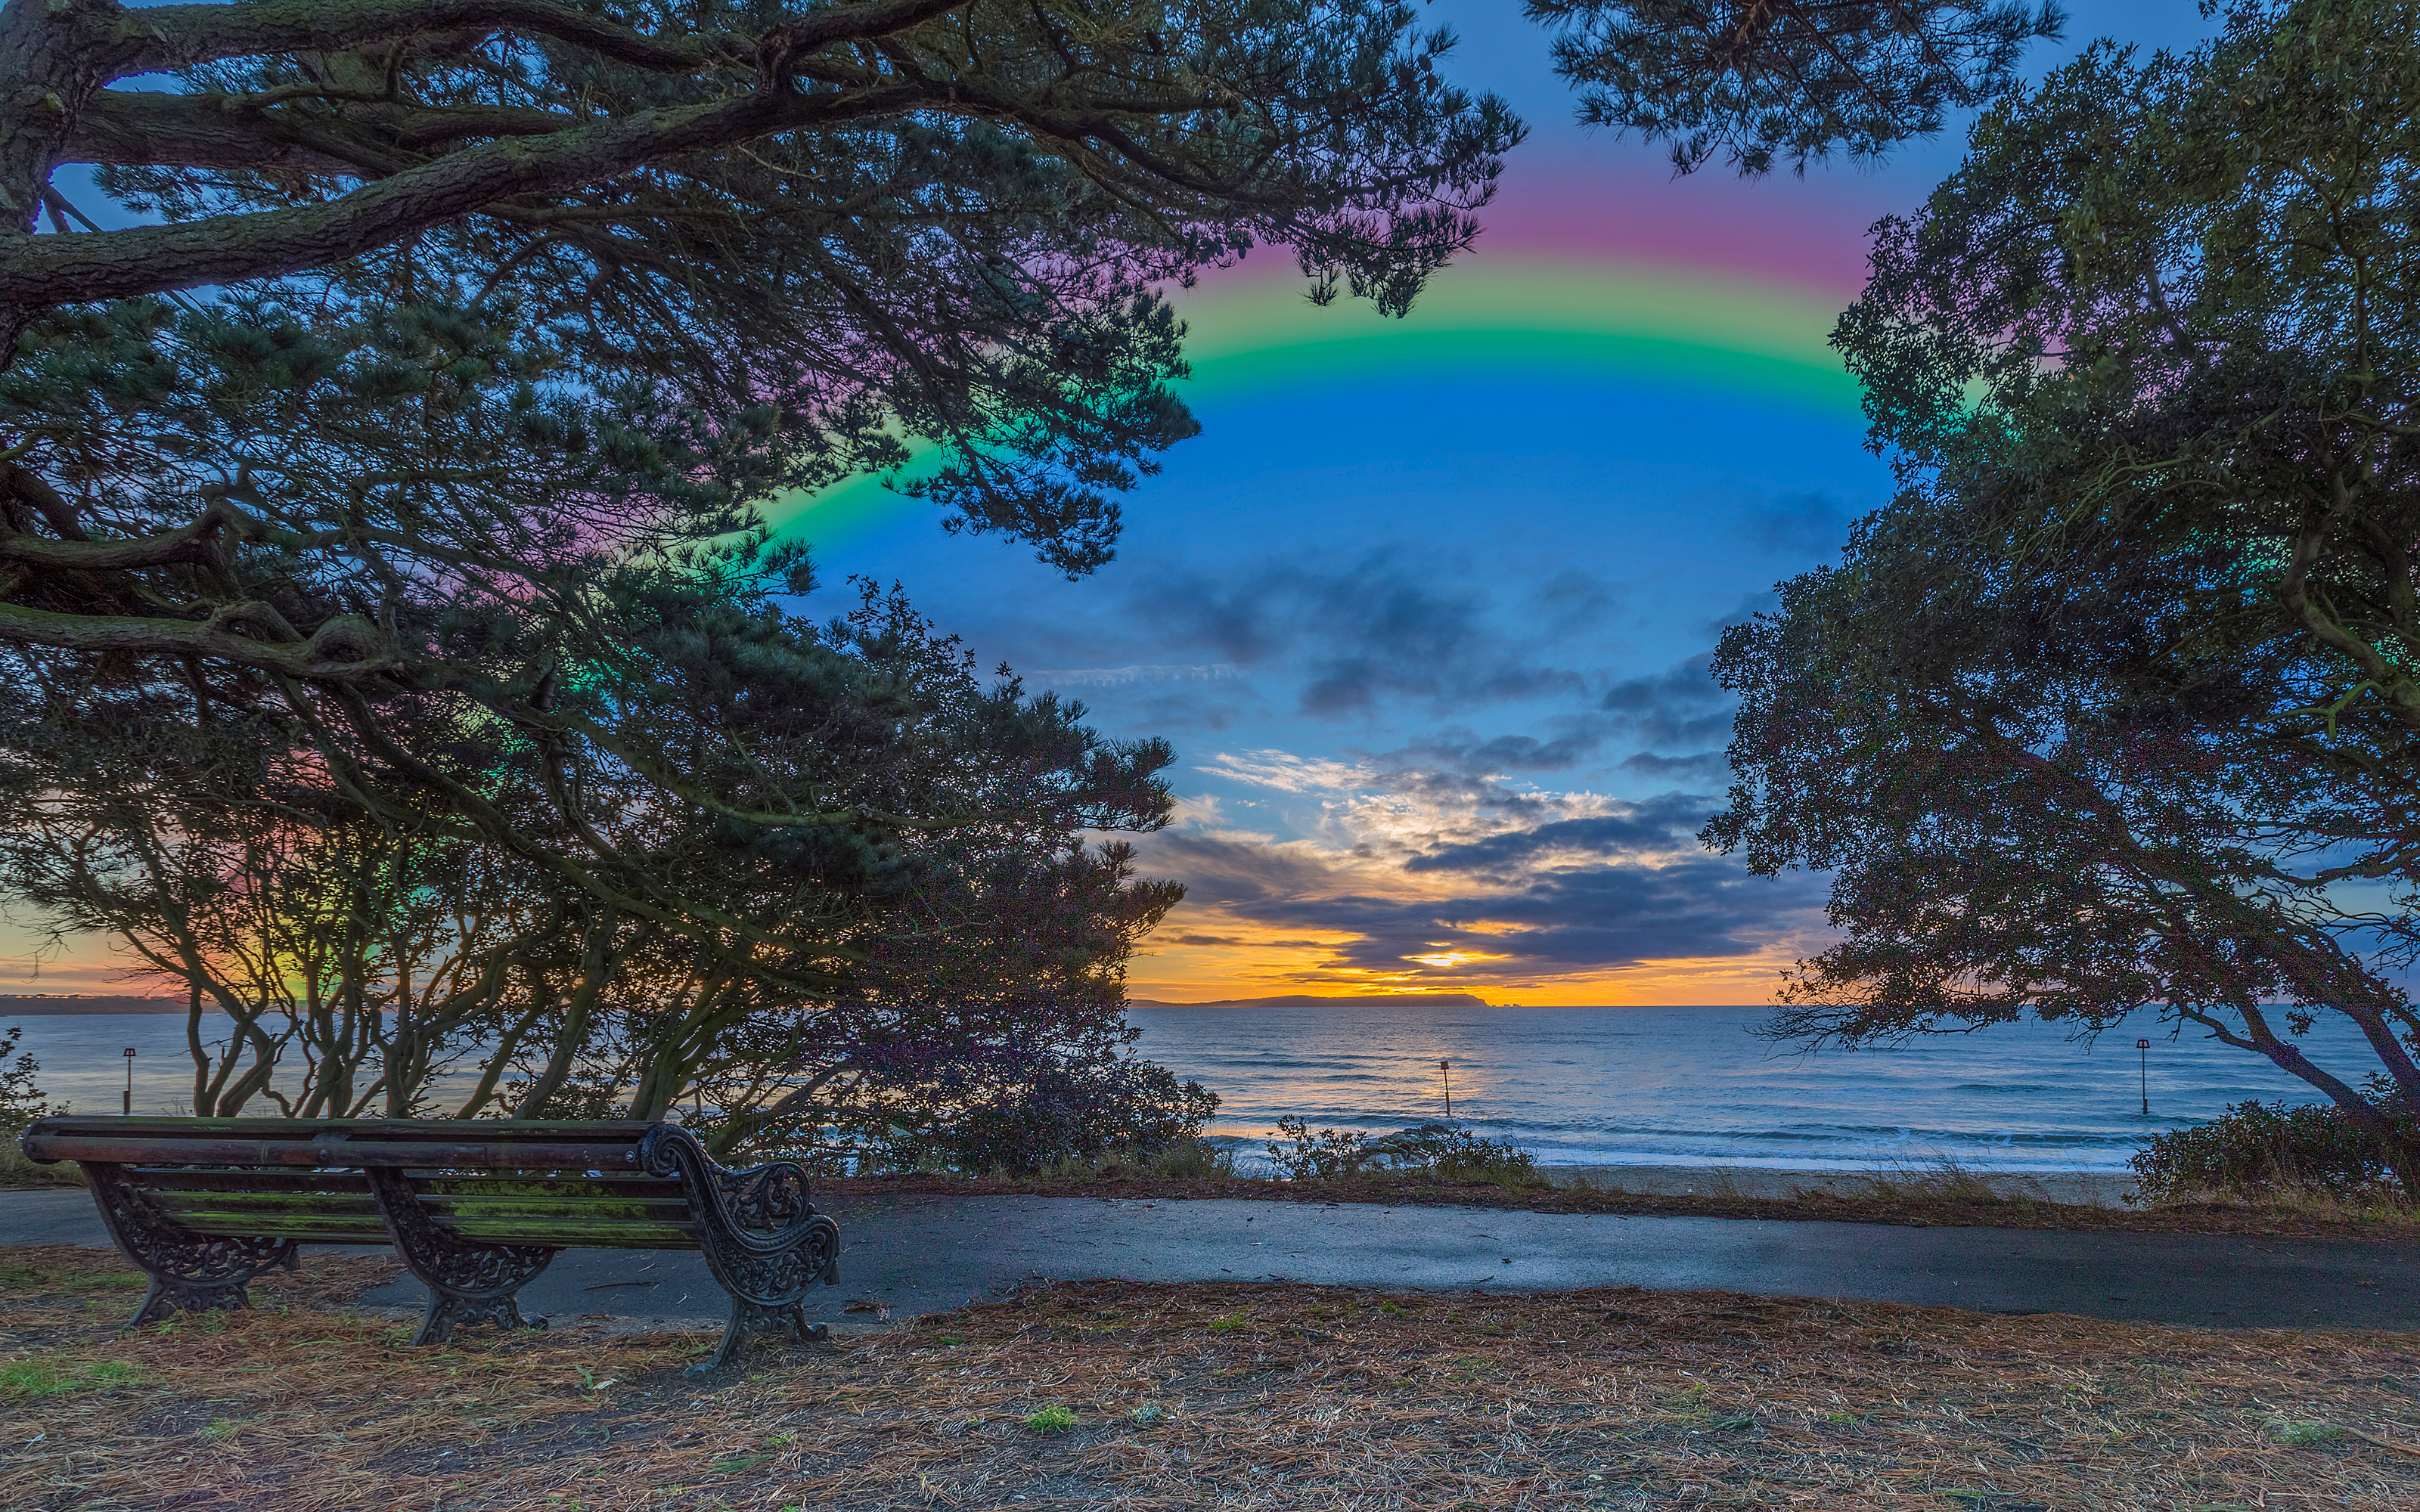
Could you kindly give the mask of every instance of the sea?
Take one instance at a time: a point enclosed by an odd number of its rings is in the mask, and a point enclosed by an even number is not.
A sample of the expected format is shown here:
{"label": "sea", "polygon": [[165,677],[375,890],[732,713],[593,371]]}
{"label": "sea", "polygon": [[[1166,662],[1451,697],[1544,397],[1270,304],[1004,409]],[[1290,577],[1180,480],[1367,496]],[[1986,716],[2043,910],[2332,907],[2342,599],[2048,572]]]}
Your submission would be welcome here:
{"label": "sea", "polygon": [[[1320,1127],[1378,1133],[1449,1116],[1491,1137],[1513,1140],[1549,1165],[1682,1165],[1859,1170],[1954,1160],[1976,1171],[2119,1171],[2146,1135],[2193,1126],[2243,1101],[2318,1102],[2312,1090],[2253,1055],[2144,1022],[2084,1042],[2055,1025],[2017,1025],[1889,1046],[1810,1053],[1770,1043],[1753,1032],[1772,1011],[1762,1008],[1500,1008],[1359,1003],[1312,1007],[1131,1007],[1140,1052],[1219,1095],[1212,1135],[1253,1166],[1285,1116]],[[16,1017],[47,1096],[78,1111],[116,1113],[130,1098],[136,1112],[186,1113],[192,1082],[181,1013]],[[2322,1024],[2303,1043],[2315,1059],[2359,1076],[2369,1053],[2350,1027]]]}

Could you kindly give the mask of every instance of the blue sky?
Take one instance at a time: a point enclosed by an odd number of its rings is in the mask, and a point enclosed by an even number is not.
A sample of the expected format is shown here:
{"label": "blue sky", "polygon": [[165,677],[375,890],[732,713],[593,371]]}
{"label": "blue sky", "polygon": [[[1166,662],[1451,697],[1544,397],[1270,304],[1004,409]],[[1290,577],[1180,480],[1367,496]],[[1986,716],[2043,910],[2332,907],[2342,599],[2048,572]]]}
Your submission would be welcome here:
{"label": "blue sky", "polygon": [[[1135,996],[1188,1000],[1288,993],[1460,991],[1516,1002],[1763,1002],[1778,968],[1821,941],[1821,879],[1755,879],[1693,840],[1723,791],[1729,706],[1704,670],[1719,627],[1768,601],[1773,583],[1837,551],[1849,519],[1882,501],[1888,474],[1840,408],[1785,403],[1716,373],[1690,382],[1646,365],[1535,363],[1512,348],[1456,372],[1372,369],[1202,391],[1192,397],[1205,431],[1128,498],[1118,560],[1082,582],[1066,583],[1011,544],[945,535],[916,510],[817,545],[828,582],[855,572],[895,582],[982,656],[1084,701],[1105,733],[1167,736],[1178,748],[1179,821],[1142,846],[1148,869],[1187,882],[1189,897],[1135,964]],[[1698,263],[1697,272],[1777,268],[1809,296],[1807,338],[1852,295],[1872,220],[1915,206],[1958,158],[1963,125],[1873,171],[1838,167],[1745,183],[1714,170],[1675,182],[1657,149],[1578,129],[1540,33],[1506,0],[1452,0],[1428,8],[1464,38],[1450,75],[1505,95],[1531,125],[1495,215],[1571,257]],[[2036,50],[2037,72],[2099,34],[2171,46],[2205,34],[2192,2],[2075,7],[2067,43]],[[1216,303],[1192,318],[1198,338],[1218,337]],[[1482,237],[1469,278],[1504,247]],[[1305,324],[1356,316],[1300,307]]]}

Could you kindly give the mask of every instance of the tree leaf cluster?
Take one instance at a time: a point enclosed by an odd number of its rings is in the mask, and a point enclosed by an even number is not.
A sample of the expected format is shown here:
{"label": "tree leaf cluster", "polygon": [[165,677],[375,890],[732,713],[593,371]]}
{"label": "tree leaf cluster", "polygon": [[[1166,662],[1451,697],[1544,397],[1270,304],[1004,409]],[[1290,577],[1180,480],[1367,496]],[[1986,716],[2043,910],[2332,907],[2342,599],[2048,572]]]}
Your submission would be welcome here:
{"label": "tree leaf cluster", "polygon": [[[45,201],[63,230],[73,209],[48,179],[57,163],[95,163],[104,189],[168,224],[42,237],[0,234],[0,300],[20,325],[61,305],[284,277],[353,300],[502,306],[599,392],[640,381],[713,415],[749,416],[798,487],[928,457],[905,482],[960,527],[1022,537],[1073,576],[1106,562],[1119,531],[1114,497],[1195,425],[1169,385],[1186,372],[1160,285],[1267,242],[1293,250],[1323,297],[1342,285],[1401,315],[1429,273],[1467,244],[1517,125],[1499,101],[1450,88],[1436,72],[1450,38],[1416,32],[1408,9],[1370,0],[1221,0],[1100,14],[1083,6],[922,0],[793,9],[774,4],[253,4],[151,12],[103,4],[8,9],[24,49],[0,80],[70,102],[19,123],[37,152],[6,185],[28,231]],[[147,71],[174,81],[168,91],[133,86]]]}
{"label": "tree leaf cluster", "polygon": [[[819,625],[791,608],[813,577],[799,550],[774,544],[746,501],[761,491],[764,454],[632,389],[617,403],[552,378],[553,355],[483,311],[364,305],[349,325],[260,294],[198,309],[125,301],[54,322],[0,382],[42,466],[11,501],[27,527],[56,514],[83,523],[83,538],[19,571],[19,612],[40,624],[47,595],[116,608],[121,640],[9,646],[0,667],[11,698],[0,720],[0,874],[57,933],[111,933],[158,977],[199,993],[233,1030],[224,1052],[195,1047],[195,1106],[226,1115],[265,1097],[302,1114],[424,1111],[442,1071],[469,1056],[477,1082],[451,1112],[559,1110],[599,1089],[644,1116],[745,1058],[750,1022],[824,1011],[814,1069],[795,1051],[764,1061],[773,1079],[725,1109],[733,1140],[817,1068],[853,1082],[863,1039],[833,1029],[844,1011],[903,1023],[970,1003],[965,985],[1014,975],[1076,1038],[1119,1044],[1122,962],[1175,891],[1133,880],[1127,852],[1086,838],[1163,823],[1165,745],[1100,741],[1074,705],[978,677],[967,655],[896,596],[863,585],[855,609]],[[1068,1036],[1013,1008],[970,1020],[959,1040],[1022,1035],[1063,1049]],[[147,528],[197,495],[209,499],[205,530]],[[218,655],[160,637],[223,636]]]}
{"label": "tree leaf cluster", "polygon": [[1985,0],[1527,0],[1528,14],[1554,28],[1557,70],[1581,90],[1580,120],[1667,143],[1676,173],[1691,174],[1719,155],[1744,176],[1764,175],[1782,162],[1797,174],[1838,152],[1854,162],[1877,160],[1900,142],[1940,132],[1949,112],[1978,106],[2013,87],[2026,45],[2061,36],[2065,18],[2056,5]]}
{"label": "tree leaf cluster", "polygon": [[1916,215],[1879,225],[1872,281],[1834,338],[1866,386],[1875,439],[1901,469],[1901,495],[1857,528],[1840,563],[1785,583],[1779,610],[1726,635],[1715,671],[1745,700],[1731,753],[1738,782],[1708,838],[1764,869],[1830,867],[1840,943],[1803,965],[1781,1030],[1851,1040],[2041,1014],[2098,1029],[2146,1008],[2265,1057],[2324,1091],[2355,1125],[2385,1127],[2354,1066],[2321,1066],[2300,1041],[2321,1014],[2351,1021],[2401,1101],[2420,1099],[2419,1024],[2402,981],[2420,938],[2413,733],[2419,725],[2414,399],[2420,395],[2412,209],[2420,9],[2390,0],[2306,0],[2237,7],[2221,37],[2188,55],[2146,58],[2106,42],[1978,123],[1968,159]]}

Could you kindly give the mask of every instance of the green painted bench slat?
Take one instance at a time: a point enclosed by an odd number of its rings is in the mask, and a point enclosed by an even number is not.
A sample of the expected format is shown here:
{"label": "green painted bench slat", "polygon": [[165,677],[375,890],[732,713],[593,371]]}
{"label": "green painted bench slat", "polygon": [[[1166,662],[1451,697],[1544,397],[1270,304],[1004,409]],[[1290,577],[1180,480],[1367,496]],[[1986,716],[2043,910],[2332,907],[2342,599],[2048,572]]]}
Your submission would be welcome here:
{"label": "green painted bench slat", "polygon": [[631,1249],[693,1249],[698,1247],[698,1225],[623,1225],[590,1229],[576,1225],[485,1222],[445,1226],[465,1239],[495,1243],[539,1244],[561,1247]]}
{"label": "green painted bench slat", "polygon": [[375,1225],[381,1222],[377,1205],[368,1196],[292,1194],[192,1193],[153,1191],[150,1198],[169,1213],[250,1213],[264,1217],[329,1215],[364,1216]]}
{"label": "green painted bench slat", "polygon": [[262,1171],[230,1167],[194,1168],[140,1165],[128,1167],[128,1175],[147,1190],[265,1193],[297,1192],[318,1193],[353,1193],[367,1197],[371,1190],[368,1177],[361,1172],[334,1170],[289,1171]]}

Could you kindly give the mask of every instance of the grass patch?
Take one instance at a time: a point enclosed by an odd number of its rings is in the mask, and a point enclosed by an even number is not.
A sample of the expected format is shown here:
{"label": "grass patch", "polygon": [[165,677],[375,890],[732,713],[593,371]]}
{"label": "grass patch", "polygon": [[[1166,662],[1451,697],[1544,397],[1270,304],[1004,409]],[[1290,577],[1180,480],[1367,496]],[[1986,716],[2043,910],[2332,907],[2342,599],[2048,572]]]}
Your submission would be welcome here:
{"label": "grass patch", "polygon": [[86,1185],[81,1165],[73,1162],[40,1164],[29,1160],[24,1156],[14,1133],[0,1130],[0,1190],[62,1187],[81,1188]]}
{"label": "grass patch", "polygon": [[133,1372],[110,1389],[57,1391],[11,1403],[0,1460],[0,1505],[27,1512],[99,1512],[115,1507],[318,1512],[332,1506],[415,1506],[477,1512],[554,1505],[697,1512],[745,1507],[1107,1506],[1609,1508],[1814,1506],[1892,1512],[2162,1507],[2274,1507],[2281,1480],[2306,1504],[2389,1512],[2420,1505],[2420,1430],[2409,1335],[2190,1329],[1895,1305],[1615,1288],[1523,1296],[1385,1292],[1279,1285],[1074,1284],[838,1343],[752,1350],[742,1369],[697,1382],[679,1374],[707,1336],[470,1333],[444,1349],[409,1350],[386,1322],[324,1305],[380,1276],[374,1262],[312,1255],[299,1275],[268,1275],[222,1328],[116,1335],[117,1300],[23,1280],[61,1269],[54,1252],[0,1252],[0,1360],[41,1360],[80,1381],[116,1361]]}
{"label": "grass patch", "polygon": [[1077,1418],[1073,1412],[1063,1405],[1053,1404],[1043,1407],[1026,1417],[1025,1426],[1032,1432],[1044,1435],[1053,1435],[1068,1431],[1076,1426]]}
{"label": "grass patch", "polygon": [[2263,1201],[2193,1198],[2141,1209],[2055,1201],[2037,1183],[1948,1165],[1865,1172],[1851,1190],[1807,1187],[1785,1196],[1751,1195],[1711,1176],[1704,1190],[1689,1193],[1632,1192],[1611,1184],[1547,1184],[1540,1176],[1506,1172],[1497,1180],[1456,1180],[1419,1170],[1295,1180],[1226,1176],[1178,1179],[1109,1167],[1022,1178],[916,1175],[829,1179],[817,1182],[817,1193],[828,1196],[1020,1195],[1145,1200],[1235,1199],[1472,1207],[1524,1211],[1695,1216],[2107,1232],[2167,1232],[2340,1239],[2392,1243],[2420,1243],[2420,1211],[2323,1201],[2307,1193],[2280,1193]]}
{"label": "grass patch", "polygon": [[0,1402],[21,1403],[36,1398],[89,1391],[101,1391],[134,1383],[141,1375],[139,1367],[122,1360],[56,1359],[35,1355],[0,1364]]}

